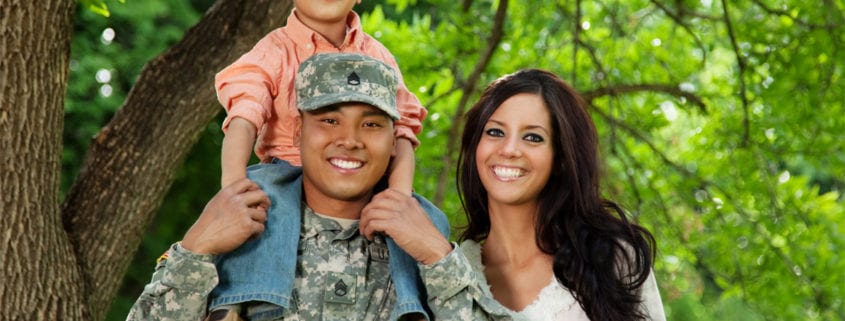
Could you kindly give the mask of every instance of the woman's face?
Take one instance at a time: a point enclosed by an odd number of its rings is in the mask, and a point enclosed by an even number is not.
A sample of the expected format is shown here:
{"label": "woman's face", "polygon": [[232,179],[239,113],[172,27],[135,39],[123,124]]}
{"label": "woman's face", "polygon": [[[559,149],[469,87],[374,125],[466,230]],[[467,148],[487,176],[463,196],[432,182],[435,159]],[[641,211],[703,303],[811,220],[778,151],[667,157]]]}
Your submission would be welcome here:
{"label": "woman's face", "polygon": [[476,164],[482,184],[487,192],[489,202],[491,206],[497,203],[503,205],[520,205],[537,201],[538,196],[550,177],[554,155],[552,140],[553,135],[549,112],[540,96],[533,94],[519,94],[511,97],[501,104],[484,126],[483,132],[476,151]]}

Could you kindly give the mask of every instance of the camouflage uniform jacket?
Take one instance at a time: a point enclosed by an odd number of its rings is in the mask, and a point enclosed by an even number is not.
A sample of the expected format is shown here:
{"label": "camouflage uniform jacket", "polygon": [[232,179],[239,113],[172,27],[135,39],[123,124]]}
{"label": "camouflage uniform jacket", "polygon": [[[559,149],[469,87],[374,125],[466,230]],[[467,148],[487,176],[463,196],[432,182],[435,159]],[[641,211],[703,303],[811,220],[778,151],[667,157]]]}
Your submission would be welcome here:
{"label": "camouflage uniform jacket", "polygon": [[[357,222],[344,230],[337,221],[316,215],[310,208],[305,207],[299,247],[292,305],[278,320],[387,320],[396,299],[389,273],[387,247],[383,239],[368,240],[359,234]],[[202,320],[206,314],[208,295],[218,282],[213,256],[192,254],[176,244],[170,250],[169,258],[159,263],[151,281],[131,309],[126,321],[147,320]],[[267,307],[260,303],[241,307],[245,315],[259,315]]]}
{"label": "camouflage uniform jacket", "polygon": [[459,247],[453,244],[454,250],[441,260],[429,266],[420,264],[420,272],[428,293],[429,305],[433,312],[436,320],[488,320],[497,321],[524,320],[503,306],[495,300],[489,290],[483,271],[475,270],[464,252],[464,243]]}

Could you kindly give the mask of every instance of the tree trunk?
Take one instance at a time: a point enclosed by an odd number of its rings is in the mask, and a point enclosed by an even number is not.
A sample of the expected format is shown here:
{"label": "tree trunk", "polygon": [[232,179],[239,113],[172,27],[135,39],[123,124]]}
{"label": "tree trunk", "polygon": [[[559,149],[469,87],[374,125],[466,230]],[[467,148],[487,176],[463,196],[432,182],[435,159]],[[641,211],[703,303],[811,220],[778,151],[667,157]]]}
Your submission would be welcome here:
{"label": "tree trunk", "polygon": [[[262,36],[283,23],[292,7],[292,1],[264,0],[218,0],[197,25],[188,31],[180,42],[158,57],[147,63],[120,110],[92,141],[84,166],[61,208],[63,222],[73,248],[64,247],[62,253],[78,262],[78,266],[71,265],[79,271],[84,282],[75,284],[75,289],[84,291],[84,305],[90,312],[90,320],[103,320],[143,234],[160,205],[176,171],[205,127],[222,108],[216,101],[213,86],[214,74],[254,45]],[[56,146],[51,167],[44,170],[57,175],[59,150]],[[56,199],[54,194],[49,202],[41,202],[55,207]],[[37,241],[43,236],[36,233],[32,238]],[[61,121],[61,109],[56,109],[57,117]],[[56,21],[52,18],[43,18],[45,22]],[[55,97],[62,97],[63,87]],[[57,182],[50,185],[55,190]]]}
{"label": "tree trunk", "polygon": [[66,88],[75,1],[69,0],[16,1],[2,0],[0,4],[0,112],[0,150],[2,154],[0,165],[0,224],[2,231],[0,243],[0,307],[0,320],[79,320],[87,315],[81,291],[82,275],[61,222],[58,201],[63,115],[63,99]]}

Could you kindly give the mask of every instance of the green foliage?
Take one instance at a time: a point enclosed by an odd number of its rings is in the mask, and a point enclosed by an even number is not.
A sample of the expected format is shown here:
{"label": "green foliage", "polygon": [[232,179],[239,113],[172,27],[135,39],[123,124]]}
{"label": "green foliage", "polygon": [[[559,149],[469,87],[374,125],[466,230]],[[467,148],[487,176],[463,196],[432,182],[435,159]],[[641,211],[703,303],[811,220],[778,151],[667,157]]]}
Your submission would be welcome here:
{"label": "green foliage", "polygon": [[[110,12],[107,5],[104,0],[80,0],[80,3],[86,8],[97,14],[101,15],[105,17],[110,17]],[[125,0],[117,0],[121,3],[125,3]]]}
{"label": "green foliage", "polygon": [[189,1],[150,0],[146,1],[134,1],[111,8],[112,17],[105,18],[91,11],[79,10],[76,14],[71,52],[70,70],[65,109],[62,191],[67,191],[76,176],[79,166],[83,161],[90,141],[120,106],[146,62],[162,52],[181,38],[184,31],[198,20],[202,11],[195,9]]}
{"label": "green foliage", "polygon": [[[418,152],[417,189],[426,196],[435,193],[437,172],[455,170],[442,167],[445,143],[458,137],[447,137],[461,95],[477,96],[477,91],[494,78],[521,68],[538,67],[555,71],[586,93],[628,85],[662,84],[694,95],[703,105],[667,91],[647,90],[596,97],[591,102],[607,161],[605,186],[608,196],[623,203],[637,220],[655,233],[660,248],[656,270],[670,319],[709,320],[743,319],[838,320],[845,314],[842,298],[842,230],[843,145],[836,132],[842,125],[843,30],[842,3],[834,9],[791,1],[759,1],[727,2],[733,42],[720,3],[686,1],[663,5],[655,1],[591,1],[576,9],[572,2],[520,1],[510,3],[505,34],[474,93],[462,93],[461,86],[475,66],[489,36],[497,3],[476,0],[465,12],[460,3],[434,1],[437,11],[417,11],[413,18],[390,22],[377,11],[362,19],[398,57],[407,82],[431,112]],[[457,220],[462,216],[451,180],[442,207]],[[576,24],[576,11],[582,16]]]}
{"label": "green foliage", "polygon": [[[845,318],[845,262],[842,255],[845,238],[845,207],[841,191],[845,188],[845,144],[838,133],[845,127],[845,81],[845,31],[845,5],[840,1],[811,2],[792,0],[692,1],[607,0],[593,1],[509,1],[503,36],[472,90],[463,92],[486,47],[500,1],[391,0],[365,1],[355,9],[361,13],[365,31],[384,43],[397,58],[407,85],[429,110],[417,154],[416,192],[429,196],[445,191],[441,207],[458,228],[464,220],[454,183],[454,168],[443,161],[457,156],[445,147],[460,138],[449,134],[463,119],[455,114],[476,100],[481,89],[498,77],[521,68],[537,67],[556,72],[586,95],[599,131],[605,166],[604,192],[627,208],[633,218],[656,234],[659,250],[655,269],[669,320],[840,320]],[[66,110],[63,188],[70,185],[90,139],[119,106],[143,64],[178,39],[212,1],[150,0],[109,7],[112,16],[106,19],[88,10],[78,11]],[[109,319],[120,320],[149,277],[154,259],[184,232],[219,184],[219,119],[208,128],[187,161],[146,238]],[[107,45],[102,39],[106,26],[115,30],[115,39]],[[110,71],[111,79],[104,83],[94,76],[101,69]],[[110,97],[99,93],[105,83],[113,89]]]}
{"label": "green foliage", "polygon": [[[91,10],[78,10],[76,16],[65,110],[64,147],[62,161],[62,192],[66,193],[75,179],[91,140],[108,121],[121,105],[141,70],[147,62],[181,39],[184,31],[197,22],[201,14],[211,5],[211,1],[146,0],[142,1],[130,1],[122,5],[109,7],[111,15],[106,18]],[[124,284],[108,315],[107,320],[124,320],[128,310],[149,279],[156,258],[164,252],[170,244],[178,241],[219,186],[219,153],[222,136],[219,119],[216,124],[210,124],[178,173],[172,188],[155,220],[148,230],[124,280]]]}

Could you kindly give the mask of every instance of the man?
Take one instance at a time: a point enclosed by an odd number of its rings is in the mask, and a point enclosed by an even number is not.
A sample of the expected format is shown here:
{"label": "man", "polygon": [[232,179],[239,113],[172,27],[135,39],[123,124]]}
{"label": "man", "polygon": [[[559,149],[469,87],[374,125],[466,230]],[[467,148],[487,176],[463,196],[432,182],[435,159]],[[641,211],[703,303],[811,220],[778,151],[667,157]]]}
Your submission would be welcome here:
{"label": "man", "polygon": [[[376,192],[388,168],[395,143],[392,122],[398,118],[395,101],[397,77],[391,67],[372,58],[355,54],[323,54],[313,56],[301,64],[295,83],[298,107],[302,115],[297,141],[301,144],[302,168],[282,162],[252,166],[247,177],[223,189],[210,201],[197,221],[186,234],[182,242],[172,246],[166,259],[159,263],[153,278],[133,307],[127,320],[218,320],[236,320],[241,317],[251,320],[389,320],[426,317],[424,288],[420,285],[416,261],[430,263],[426,257],[409,258],[391,239],[372,232],[362,235],[357,224],[362,211]],[[444,215],[424,199],[416,197],[428,216],[418,214],[415,219],[432,220],[420,225],[434,233],[448,234],[448,223]],[[408,200],[400,192],[387,190],[382,198]],[[403,248],[428,248],[432,244],[405,242]],[[390,216],[381,214],[374,224],[390,225]],[[436,248],[452,247],[441,242]]]}

